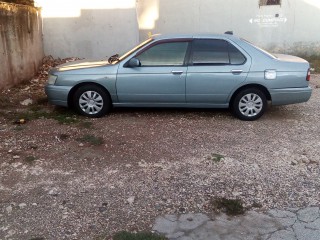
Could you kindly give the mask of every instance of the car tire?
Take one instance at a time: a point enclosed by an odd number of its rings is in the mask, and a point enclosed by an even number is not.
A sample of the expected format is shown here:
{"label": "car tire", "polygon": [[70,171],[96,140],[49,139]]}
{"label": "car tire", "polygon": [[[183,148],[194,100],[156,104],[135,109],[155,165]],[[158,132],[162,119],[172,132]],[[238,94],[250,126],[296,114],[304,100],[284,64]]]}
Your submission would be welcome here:
{"label": "car tire", "polygon": [[77,111],[81,114],[88,117],[94,118],[98,118],[103,116],[106,114],[111,110],[112,104],[111,100],[108,94],[103,88],[96,85],[90,84],[79,87],[78,89],[77,89],[73,97],[73,103]]}
{"label": "car tire", "polygon": [[241,120],[247,121],[251,121],[259,119],[262,116],[266,110],[267,106],[267,100],[265,94],[260,90],[256,88],[249,88],[247,89],[241,90],[235,97],[232,103],[232,110],[234,115]]}

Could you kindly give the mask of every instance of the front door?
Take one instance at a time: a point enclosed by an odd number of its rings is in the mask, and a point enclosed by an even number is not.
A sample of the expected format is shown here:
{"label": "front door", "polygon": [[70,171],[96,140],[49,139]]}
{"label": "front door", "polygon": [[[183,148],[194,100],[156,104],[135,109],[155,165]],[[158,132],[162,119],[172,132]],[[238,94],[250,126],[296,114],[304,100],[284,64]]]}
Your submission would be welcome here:
{"label": "front door", "polygon": [[187,67],[185,62],[186,54],[188,49],[189,43],[188,41],[176,41],[172,42],[160,42],[153,45],[135,56],[141,62],[141,66],[132,68],[121,66],[119,67],[116,85],[118,99],[119,103],[138,103],[142,104],[155,103],[162,103],[166,104],[171,103],[185,103],[185,86]]}

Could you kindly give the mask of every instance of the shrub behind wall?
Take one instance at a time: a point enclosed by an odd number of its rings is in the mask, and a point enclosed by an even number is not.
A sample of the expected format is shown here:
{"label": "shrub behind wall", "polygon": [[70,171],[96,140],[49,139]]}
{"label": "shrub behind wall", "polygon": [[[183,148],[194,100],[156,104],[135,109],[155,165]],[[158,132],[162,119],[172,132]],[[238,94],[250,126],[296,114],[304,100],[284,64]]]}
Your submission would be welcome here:
{"label": "shrub behind wall", "polygon": [[31,6],[34,6],[34,0],[2,0],[0,1],[5,2],[19,4]]}

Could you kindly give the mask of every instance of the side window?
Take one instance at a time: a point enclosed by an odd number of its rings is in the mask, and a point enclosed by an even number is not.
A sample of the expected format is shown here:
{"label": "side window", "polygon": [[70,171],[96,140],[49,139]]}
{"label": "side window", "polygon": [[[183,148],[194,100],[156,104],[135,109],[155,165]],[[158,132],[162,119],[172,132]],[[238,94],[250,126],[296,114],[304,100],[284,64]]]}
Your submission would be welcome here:
{"label": "side window", "polygon": [[236,47],[229,43],[229,50],[230,64],[237,65],[243,64],[246,60],[245,56],[239,51]]}
{"label": "side window", "polygon": [[222,40],[215,40],[197,39],[199,40],[194,40],[193,47],[193,52],[192,61],[193,65],[222,65],[229,64],[228,44],[226,41]]}
{"label": "side window", "polygon": [[211,40],[205,39],[194,40],[193,48],[192,61],[192,65],[227,65],[232,64],[236,65],[243,64],[246,60],[243,54],[235,47],[231,44],[224,40],[212,39]]}
{"label": "side window", "polygon": [[140,61],[141,62],[141,66],[180,66],[184,64],[184,62],[188,46],[188,42],[171,42],[167,43],[161,43],[156,45],[145,51],[138,56],[137,57]]}

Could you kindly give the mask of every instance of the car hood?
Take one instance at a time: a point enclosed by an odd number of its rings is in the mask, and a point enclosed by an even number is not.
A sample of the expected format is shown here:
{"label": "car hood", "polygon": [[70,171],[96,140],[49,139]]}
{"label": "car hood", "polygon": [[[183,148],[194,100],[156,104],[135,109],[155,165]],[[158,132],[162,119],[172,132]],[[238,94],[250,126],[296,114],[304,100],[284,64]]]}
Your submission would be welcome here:
{"label": "car hood", "polygon": [[49,74],[58,75],[84,75],[82,74],[91,75],[97,75],[114,74],[117,72],[118,64],[111,64],[107,62],[109,61],[103,60],[78,60],[80,61],[76,61],[63,64],[51,69]]}
{"label": "car hood", "polygon": [[60,72],[65,71],[75,70],[92,68],[99,67],[103,66],[110,65],[107,60],[92,60],[84,59],[86,60],[81,60],[70,62],[64,64],[58,65],[55,69]]}

